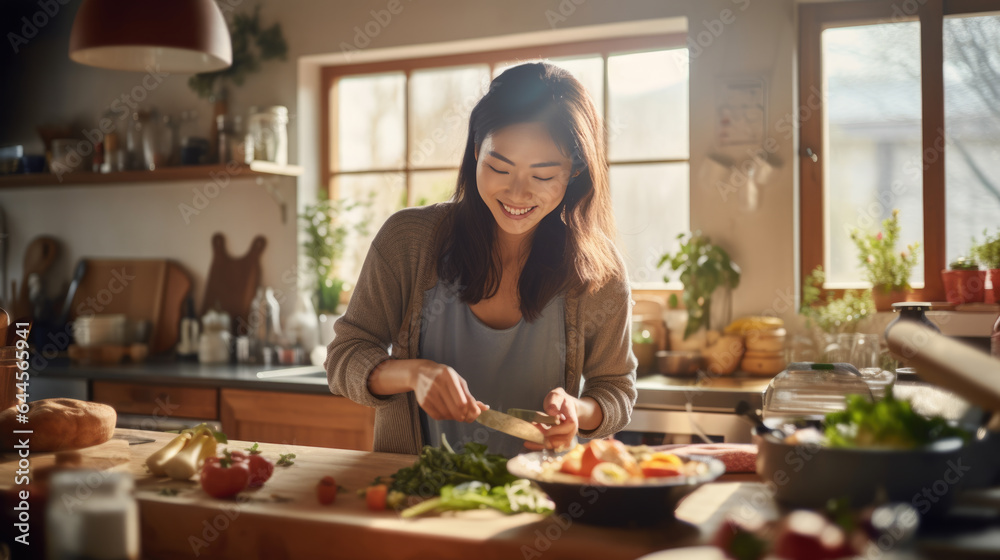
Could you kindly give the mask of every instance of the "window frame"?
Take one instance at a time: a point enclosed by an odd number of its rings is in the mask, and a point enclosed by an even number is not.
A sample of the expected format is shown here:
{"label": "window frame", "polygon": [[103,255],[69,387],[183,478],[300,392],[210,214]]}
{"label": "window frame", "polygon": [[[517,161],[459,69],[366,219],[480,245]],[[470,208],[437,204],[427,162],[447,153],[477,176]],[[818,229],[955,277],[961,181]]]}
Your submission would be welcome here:
{"label": "window frame", "polygon": [[[457,160],[453,166],[412,166],[409,156],[411,152],[409,106],[409,87],[404,88],[404,160],[402,168],[370,169],[343,171],[337,169],[338,149],[336,136],[331,116],[338,113],[336,84],[338,79],[349,76],[393,72],[404,72],[408,84],[412,72],[416,70],[488,64],[492,75],[497,65],[515,60],[546,59],[591,55],[603,58],[604,73],[601,115],[607,117],[609,105],[608,55],[687,47],[687,32],[674,32],[536,45],[515,48],[486,50],[468,53],[440,55],[416,58],[404,58],[360,63],[325,65],[320,68],[320,177],[319,196],[329,198],[336,198],[335,184],[338,176],[368,173],[403,173],[408,205],[413,199],[413,172],[457,170],[461,163]],[[628,165],[683,163],[691,164],[690,149],[686,158],[609,160],[609,166]],[[643,293],[667,295],[678,291],[665,288],[659,289],[642,289]],[[609,150],[608,139],[612,127],[605,125],[605,149]],[[691,188],[690,179],[686,188]]]}
{"label": "window frame", "polygon": [[921,57],[921,123],[923,176],[922,187],[923,219],[923,251],[924,287],[914,291],[915,298],[924,301],[945,301],[945,295],[940,271],[946,268],[946,245],[945,154],[943,148],[945,127],[943,29],[945,16],[1000,11],[1000,0],[912,0],[919,6],[915,14],[901,14],[898,0],[873,0],[866,2],[836,2],[799,5],[799,68],[798,101],[800,108],[808,107],[809,116],[801,118],[805,110],[799,110],[800,244],[800,285],[804,286],[811,271],[825,263],[825,238],[826,230],[824,206],[825,136],[824,100],[821,94],[818,99],[814,92],[824,92],[822,68],[822,33],[825,29],[881,22],[919,20]]}

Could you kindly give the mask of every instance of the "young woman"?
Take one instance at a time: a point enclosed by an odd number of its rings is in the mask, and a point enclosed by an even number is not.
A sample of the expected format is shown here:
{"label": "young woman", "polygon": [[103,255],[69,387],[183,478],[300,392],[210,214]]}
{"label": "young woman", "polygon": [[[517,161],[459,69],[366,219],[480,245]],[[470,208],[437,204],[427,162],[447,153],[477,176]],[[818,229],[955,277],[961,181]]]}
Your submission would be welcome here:
{"label": "young woman", "polygon": [[557,426],[542,428],[548,448],[569,446],[576,435],[604,438],[622,429],[628,422],[636,396],[635,367],[630,338],[631,299],[625,268],[613,244],[614,232],[602,122],[582,85],[566,71],[550,64],[534,63],[513,67],[496,78],[471,113],[468,138],[452,202],[397,212],[385,223],[372,244],[345,315],[337,322],[325,365],[332,392],[376,409],[374,450],[416,454],[424,444],[438,445],[443,434],[457,447],[469,441],[488,443],[491,451],[513,456],[522,450],[525,442],[473,423],[482,410],[517,407],[543,411],[562,420]]}

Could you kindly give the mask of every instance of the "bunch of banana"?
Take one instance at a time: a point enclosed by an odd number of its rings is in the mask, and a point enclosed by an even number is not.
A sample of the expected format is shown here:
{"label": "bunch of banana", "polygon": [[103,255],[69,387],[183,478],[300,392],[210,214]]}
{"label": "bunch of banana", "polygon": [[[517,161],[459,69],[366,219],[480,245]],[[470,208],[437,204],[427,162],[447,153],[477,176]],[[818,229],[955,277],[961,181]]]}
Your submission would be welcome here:
{"label": "bunch of banana", "polygon": [[205,459],[216,455],[217,441],[225,441],[224,434],[213,432],[205,423],[201,425],[181,431],[179,435],[169,442],[165,446],[148,457],[145,464],[153,475],[160,476],[168,476],[175,480],[188,480],[198,471]]}
{"label": "bunch of banana", "polygon": [[777,317],[763,316],[750,316],[735,320],[728,325],[724,330],[726,334],[731,334],[744,335],[750,332],[757,331],[761,331],[778,329],[784,326],[783,320]]}

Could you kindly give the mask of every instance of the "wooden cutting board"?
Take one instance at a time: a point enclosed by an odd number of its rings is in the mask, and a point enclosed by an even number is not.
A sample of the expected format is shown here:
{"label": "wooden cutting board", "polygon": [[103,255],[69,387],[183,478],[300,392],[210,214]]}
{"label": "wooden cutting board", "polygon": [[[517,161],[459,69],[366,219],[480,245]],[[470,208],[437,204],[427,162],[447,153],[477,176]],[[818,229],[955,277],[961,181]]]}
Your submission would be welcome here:
{"label": "wooden cutting board", "polygon": [[164,259],[87,259],[86,272],[73,299],[70,318],[91,314],[124,314],[129,321],[149,321],[151,329],[149,335],[150,354],[156,354],[171,350],[177,344],[182,306],[191,288],[191,279],[187,273],[178,263]]}
{"label": "wooden cutting board", "polygon": [[207,278],[205,293],[201,308],[201,316],[213,309],[221,309],[229,315],[233,325],[246,324],[252,302],[259,284],[261,275],[261,256],[267,244],[264,236],[256,236],[246,254],[238,258],[234,258],[227,252],[225,236],[220,232],[213,235],[212,240],[213,255]]}

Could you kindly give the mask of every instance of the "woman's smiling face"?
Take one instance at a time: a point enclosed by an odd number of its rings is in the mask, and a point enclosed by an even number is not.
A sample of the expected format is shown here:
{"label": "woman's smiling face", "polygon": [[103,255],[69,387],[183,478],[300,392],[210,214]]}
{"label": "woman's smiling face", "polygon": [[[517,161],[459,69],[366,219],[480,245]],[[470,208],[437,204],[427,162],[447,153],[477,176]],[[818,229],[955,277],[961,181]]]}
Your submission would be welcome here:
{"label": "woman's smiling face", "polygon": [[571,161],[554,141],[546,128],[539,121],[511,125],[497,130],[484,138],[477,155],[476,177],[479,195],[489,208],[502,232],[518,237],[532,233],[543,218],[561,205],[571,176]]}

